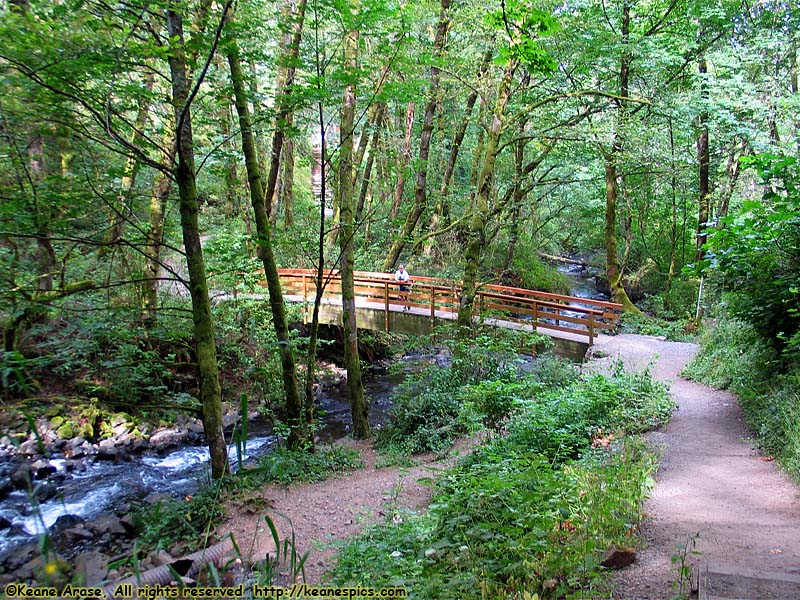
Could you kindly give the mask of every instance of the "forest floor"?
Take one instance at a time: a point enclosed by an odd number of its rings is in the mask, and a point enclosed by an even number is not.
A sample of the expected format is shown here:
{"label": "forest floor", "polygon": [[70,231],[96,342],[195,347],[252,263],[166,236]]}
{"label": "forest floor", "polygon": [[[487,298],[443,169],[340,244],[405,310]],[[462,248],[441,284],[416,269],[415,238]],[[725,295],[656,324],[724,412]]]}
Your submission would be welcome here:
{"label": "forest floor", "polygon": [[[665,600],[675,595],[674,583],[680,580],[679,565],[672,564],[673,555],[684,556],[694,567],[703,562],[740,569],[800,574],[800,495],[797,488],[777,467],[770,457],[761,456],[751,443],[742,413],[733,395],[684,380],[678,374],[698,349],[694,344],[663,341],[649,336],[622,335],[600,339],[586,368],[604,371],[621,359],[629,370],[640,370],[650,365],[654,377],[669,384],[677,408],[668,426],[647,436],[662,454],[656,484],[646,505],[642,529],[643,545],[633,566],[619,572],[615,578],[616,598],[628,600]],[[283,539],[294,530],[299,552],[313,549],[305,570],[308,583],[319,583],[334,554],[329,542],[353,536],[369,523],[382,520],[396,508],[422,509],[428,504],[432,490],[429,483],[459,455],[469,451],[472,442],[464,440],[447,457],[423,457],[415,467],[376,468],[376,455],[369,443],[349,442],[360,452],[366,468],[319,483],[268,487],[253,494],[259,496],[232,508],[221,533],[233,533],[244,554],[258,559],[275,550],[260,511],[246,508],[265,500]]]}
{"label": "forest floor", "polygon": [[232,533],[243,555],[253,560],[263,560],[267,553],[274,555],[275,545],[263,518],[264,511],[248,509],[248,505],[258,507],[263,498],[271,508],[265,512],[272,518],[282,542],[294,533],[299,554],[312,550],[305,567],[306,583],[319,584],[325,571],[331,568],[335,549],[331,543],[356,535],[368,524],[383,521],[397,509],[420,510],[428,505],[433,491],[432,484],[439,473],[451,466],[478,442],[477,438],[459,440],[446,455],[424,455],[416,457],[416,465],[408,467],[376,467],[378,456],[370,441],[356,441],[346,438],[336,442],[359,451],[365,468],[317,483],[302,483],[287,485],[272,485],[252,493],[228,508],[229,517],[220,530],[220,534]]}

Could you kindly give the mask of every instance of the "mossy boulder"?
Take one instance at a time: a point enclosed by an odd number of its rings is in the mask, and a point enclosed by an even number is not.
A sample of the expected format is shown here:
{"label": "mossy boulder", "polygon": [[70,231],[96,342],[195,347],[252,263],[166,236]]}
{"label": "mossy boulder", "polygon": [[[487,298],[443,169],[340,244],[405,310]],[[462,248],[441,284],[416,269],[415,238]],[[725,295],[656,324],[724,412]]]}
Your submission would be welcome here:
{"label": "mossy boulder", "polygon": [[63,418],[61,424],[56,428],[56,432],[57,436],[61,439],[70,439],[76,436],[77,430],[76,432],[77,426],[73,421],[68,420],[64,421]]}

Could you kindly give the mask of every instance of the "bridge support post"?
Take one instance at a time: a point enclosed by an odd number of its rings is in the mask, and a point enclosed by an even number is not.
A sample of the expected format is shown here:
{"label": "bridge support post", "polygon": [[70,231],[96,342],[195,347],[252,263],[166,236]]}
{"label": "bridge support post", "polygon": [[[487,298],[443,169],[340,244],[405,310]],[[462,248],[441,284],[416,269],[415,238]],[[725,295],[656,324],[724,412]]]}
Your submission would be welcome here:
{"label": "bridge support post", "polygon": [[595,324],[594,323],[594,313],[589,313],[589,346],[592,346],[594,337],[595,336],[594,331]]}
{"label": "bridge support post", "polygon": [[389,283],[384,281],[384,324],[385,332],[389,332],[390,327],[389,326]]}
{"label": "bridge support post", "polygon": [[435,325],[434,324],[435,318],[435,286],[431,286],[430,291],[430,312],[431,326]]}
{"label": "bridge support post", "polygon": [[532,318],[533,326],[533,331],[535,332],[537,331],[538,319],[538,304],[535,300],[533,303],[533,320]]}

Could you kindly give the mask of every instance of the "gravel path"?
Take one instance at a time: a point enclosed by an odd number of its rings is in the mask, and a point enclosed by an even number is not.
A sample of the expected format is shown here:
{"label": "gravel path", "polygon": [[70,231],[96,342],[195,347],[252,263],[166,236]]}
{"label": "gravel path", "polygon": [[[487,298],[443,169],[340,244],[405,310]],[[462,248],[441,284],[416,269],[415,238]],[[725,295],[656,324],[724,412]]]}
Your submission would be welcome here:
{"label": "gravel path", "polygon": [[622,335],[602,338],[591,354],[607,356],[590,361],[591,368],[604,369],[620,358],[628,368],[640,369],[652,363],[655,378],[670,383],[671,395],[679,406],[664,431],[651,434],[652,441],[663,447],[663,455],[653,491],[646,505],[642,532],[646,546],[633,566],[619,573],[617,581],[617,599],[664,600],[674,595],[673,583],[678,580],[678,572],[671,559],[679,547],[686,547],[688,540],[696,534],[698,555],[689,557],[693,565],[701,562],[749,570],[800,574],[800,495],[797,488],[768,457],[761,456],[752,446],[742,413],[733,395],[682,379],[678,374],[698,349],[694,344],[662,341],[648,336]]}

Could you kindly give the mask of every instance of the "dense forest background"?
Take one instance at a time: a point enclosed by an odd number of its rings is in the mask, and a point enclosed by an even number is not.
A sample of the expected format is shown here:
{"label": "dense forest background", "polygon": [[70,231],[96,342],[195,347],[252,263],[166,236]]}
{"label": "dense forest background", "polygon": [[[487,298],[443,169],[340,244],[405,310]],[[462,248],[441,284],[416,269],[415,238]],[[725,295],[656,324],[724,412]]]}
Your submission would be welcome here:
{"label": "dense forest background", "polygon": [[[713,317],[734,316],[749,326],[780,372],[790,372],[800,346],[797,157],[800,146],[797,52],[798,10],[794,3],[674,0],[427,2],[288,0],[284,2],[131,2],[10,0],[0,4],[0,313],[3,325],[3,390],[6,400],[35,395],[54,381],[128,408],[200,407],[216,476],[225,470],[220,401],[237,401],[240,389],[284,401],[294,446],[310,441],[305,409],[310,401],[317,339],[296,339],[274,275],[277,267],[339,268],[392,271],[401,260],[415,273],[463,280],[461,324],[469,324],[476,282],[490,280],[561,292],[566,284],[542,256],[573,256],[601,268],[607,293],[633,315],[642,310],[694,330],[705,307]],[[264,276],[269,283],[270,306],[230,307],[216,297],[249,290]],[[344,344],[355,415],[360,387],[356,330],[346,319]]]}

